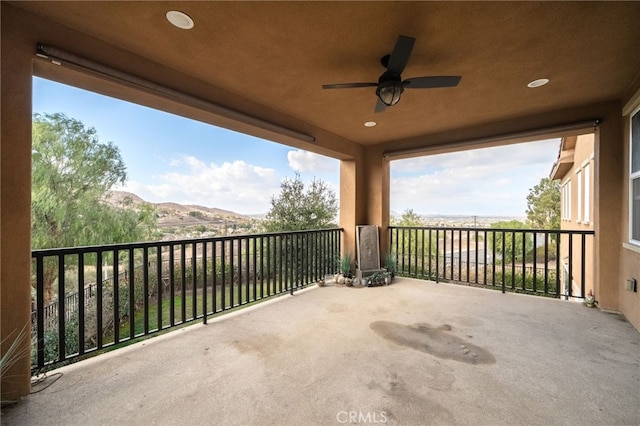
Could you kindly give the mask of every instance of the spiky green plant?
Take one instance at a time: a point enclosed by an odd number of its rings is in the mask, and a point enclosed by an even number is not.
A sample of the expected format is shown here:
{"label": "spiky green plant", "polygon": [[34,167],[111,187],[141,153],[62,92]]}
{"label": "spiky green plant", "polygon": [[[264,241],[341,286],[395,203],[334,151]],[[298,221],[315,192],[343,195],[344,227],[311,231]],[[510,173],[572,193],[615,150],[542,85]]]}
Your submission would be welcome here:
{"label": "spiky green plant", "polygon": [[350,252],[346,251],[345,251],[340,258],[339,263],[340,273],[346,277],[351,277],[351,273],[353,261],[353,256]]}
{"label": "spiky green plant", "polygon": [[385,259],[384,264],[385,269],[393,276],[395,275],[397,264],[397,260],[395,254],[391,253],[388,253]]}
{"label": "spiky green plant", "polygon": [[[23,342],[30,330],[27,324],[16,335],[15,330],[3,339],[1,343],[3,346],[6,342],[11,341],[11,344],[8,349],[4,352],[0,358],[0,381],[4,382],[9,377],[8,373],[12,366],[23,358],[29,357],[31,350],[30,346],[24,345]],[[0,401],[2,405],[13,401]]]}

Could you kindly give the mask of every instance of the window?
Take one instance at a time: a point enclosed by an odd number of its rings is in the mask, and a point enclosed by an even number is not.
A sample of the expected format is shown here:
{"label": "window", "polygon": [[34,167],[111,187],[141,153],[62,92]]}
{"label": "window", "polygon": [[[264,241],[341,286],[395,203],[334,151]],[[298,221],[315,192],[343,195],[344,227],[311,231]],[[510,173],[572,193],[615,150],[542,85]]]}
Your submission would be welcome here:
{"label": "window", "polygon": [[579,224],[582,220],[582,176],[581,169],[576,170],[577,198],[577,221]]}
{"label": "window", "polygon": [[635,112],[631,116],[630,128],[631,132],[630,139],[630,180],[629,184],[630,188],[630,238],[632,242],[640,244],[640,108],[636,108]]}
{"label": "window", "polygon": [[565,221],[571,221],[571,179],[569,179],[562,185],[561,192],[561,219]]}
{"label": "window", "polygon": [[590,181],[590,163],[586,163],[583,169],[584,188],[584,192],[583,219],[585,223],[590,223],[590,190],[591,186]]}

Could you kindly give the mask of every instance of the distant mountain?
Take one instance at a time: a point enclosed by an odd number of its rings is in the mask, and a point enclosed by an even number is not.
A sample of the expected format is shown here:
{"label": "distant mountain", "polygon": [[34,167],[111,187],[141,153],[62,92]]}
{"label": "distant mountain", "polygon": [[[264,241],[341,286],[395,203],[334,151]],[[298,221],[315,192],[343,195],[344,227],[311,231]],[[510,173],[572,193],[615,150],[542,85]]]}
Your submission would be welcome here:
{"label": "distant mountain", "polygon": [[135,194],[129,192],[123,191],[108,191],[105,201],[115,207],[122,207],[126,205],[130,205],[137,206],[141,204],[150,204]]}
{"label": "distant mountain", "polygon": [[172,202],[165,202],[161,203],[152,203],[158,210],[162,210],[185,213],[189,214],[191,212],[200,212],[216,216],[236,218],[249,218],[249,216],[227,210],[217,208],[207,207],[199,205],[184,205]]}
{"label": "distant mountain", "polygon": [[186,227],[200,225],[206,226],[210,225],[218,227],[237,226],[242,226],[250,223],[255,220],[252,217],[231,211],[212,207],[208,207],[197,205],[185,205],[173,202],[153,203],[147,202],[137,195],[130,192],[122,191],[109,191],[108,196],[104,201],[117,208],[126,209],[135,209],[144,204],[148,204],[154,206],[158,215],[158,225],[160,228],[173,227]]}

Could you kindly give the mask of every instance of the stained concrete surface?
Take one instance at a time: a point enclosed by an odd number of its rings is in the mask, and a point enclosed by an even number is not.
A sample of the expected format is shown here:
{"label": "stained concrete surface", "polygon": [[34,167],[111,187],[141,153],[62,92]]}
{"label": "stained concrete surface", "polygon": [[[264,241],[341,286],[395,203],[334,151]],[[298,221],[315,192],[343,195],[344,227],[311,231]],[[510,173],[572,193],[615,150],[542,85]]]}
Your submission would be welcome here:
{"label": "stained concrete surface", "polygon": [[121,425],[174,425],[197,424],[226,425],[455,424],[492,425],[503,424],[640,425],[640,334],[620,316],[563,301],[408,279],[398,279],[391,286],[359,289],[340,287],[312,288],[219,318],[206,325],[196,325],[57,370],[33,390],[49,387],[28,397],[2,414],[3,425]]}

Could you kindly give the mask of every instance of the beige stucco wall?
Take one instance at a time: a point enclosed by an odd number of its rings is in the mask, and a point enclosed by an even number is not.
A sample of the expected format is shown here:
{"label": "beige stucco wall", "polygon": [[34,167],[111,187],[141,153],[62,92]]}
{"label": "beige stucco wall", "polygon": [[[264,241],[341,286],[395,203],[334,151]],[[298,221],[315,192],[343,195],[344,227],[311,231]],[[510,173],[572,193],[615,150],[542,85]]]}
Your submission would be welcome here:
{"label": "beige stucco wall", "polygon": [[620,221],[622,225],[620,239],[623,245],[620,257],[620,278],[617,284],[620,288],[619,295],[619,309],[632,324],[640,331],[640,288],[636,293],[624,290],[624,284],[627,279],[635,278],[640,284],[640,246],[635,246],[628,243],[629,239],[629,199],[630,143],[630,121],[628,113],[632,112],[640,106],[640,91],[638,91],[627,104],[624,109],[625,114],[624,119],[624,137],[622,167],[624,174],[622,182],[622,200],[620,212]]}
{"label": "beige stucco wall", "polygon": [[355,259],[356,249],[356,245],[355,226],[366,223],[366,214],[365,179],[362,155],[359,158],[351,160],[342,160],[340,166],[340,225],[344,230],[342,237],[342,251],[350,253]]}
{"label": "beige stucco wall", "polygon": [[0,271],[1,299],[0,314],[2,345],[2,354],[5,354],[17,334],[26,326],[27,330],[22,348],[24,354],[2,378],[1,397],[3,401],[12,400],[28,393],[30,388],[30,304],[31,300],[30,261],[31,145],[31,104],[33,39],[19,32],[26,25],[24,21],[3,8],[1,19],[2,32],[1,45],[1,113],[0,178]]}
{"label": "beige stucco wall", "polygon": [[[571,216],[570,220],[562,219],[561,224],[561,230],[593,230],[594,194],[594,160],[595,135],[591,133],[577,136],[573,153],[573,164],[561,179],[561,185],[570,185],[570,194]],[[594,238],[590,236],[585,236],[585,261],[583,262],[581,254],[582,246],[582,240],[580,236],[573,236],[572,256],[572,265],[571,294],[575,297],[583,297],[594,290],[593,282],[594,260]],[[561,239],[561,247],[560,260],[568,269],[569,245],[569,235],[563,235]],[[589,192],[589,204],[590,218],[588,222],[584,220],[585,191]],[[584,166],[589,163],[590,171],[589,182],[584,179]],[[585,268],[584,293],[582,291],[582,284],[581,269],[584,263]],[[561,293],[565,294],[564,281],[564,270]],[[582,219],[578,221],[579,210]],[[578,186],[578,178],[583,182]],[[578,197],[579,187],[582,195]],[[561,200],[564,201],[564,193]],[[580,169],[580,174],[576,173]]]}
{"label": "beige stucco wall", "polygon": [[622,164],[624,148],[621,113],[622,109],[621,104],[615,103],[611,109],[605,113],[595,135],[595,152],[596,164],[594,177],[598,183],[595,188],[595,203],[598,207],[594,213],[595,246],[594,293],[601,309],[619,311],[621,241],[619,237],[622,231],[622,226],[619,215],[622,208],[623,198],[622,182],[623,172]]}
{"label": "beige stucco wall", "polygon": [[366,223],[380,226],[380,244],[381,252],[385,252],[388,244],[388,232],[390,209],[389,205],[390,201],[390,165],[388,160],[384,158],[382,150],[378,147],[373,146],[366,149],[364,167],[366,179],[367,208],[366,211]]}
{"label": "beige stucco wall", "polygon": [[624,284],[626,279],[635,278],[638,286],[640,286],[640,253],[627,249],[623,249],[621,257],[620,275],[621,279],[618,284],[621,289],[619,295],[619,311],[633,324],[636,329],[640,330],[640,287],[635,293],[624,290]]}

